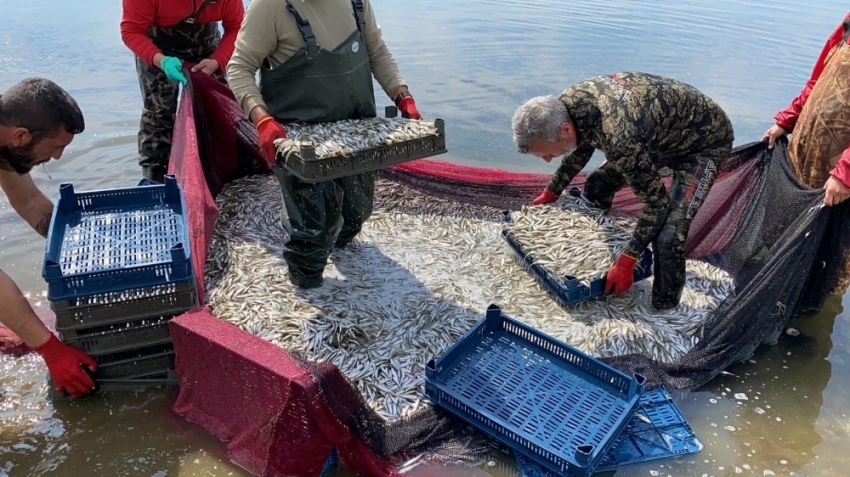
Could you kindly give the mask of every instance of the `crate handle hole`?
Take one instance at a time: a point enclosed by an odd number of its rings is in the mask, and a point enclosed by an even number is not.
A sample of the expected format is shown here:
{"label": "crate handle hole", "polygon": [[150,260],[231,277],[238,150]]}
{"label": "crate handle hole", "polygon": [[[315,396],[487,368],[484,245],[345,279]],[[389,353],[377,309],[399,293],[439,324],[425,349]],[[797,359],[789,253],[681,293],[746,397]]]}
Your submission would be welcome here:
{"label": "crate handle hole", "polygon": [[576,447],[575,459],[579,462],[583,464],[588,463],[592,454],[595,450],[595,446],[591,445],[584,445]]}

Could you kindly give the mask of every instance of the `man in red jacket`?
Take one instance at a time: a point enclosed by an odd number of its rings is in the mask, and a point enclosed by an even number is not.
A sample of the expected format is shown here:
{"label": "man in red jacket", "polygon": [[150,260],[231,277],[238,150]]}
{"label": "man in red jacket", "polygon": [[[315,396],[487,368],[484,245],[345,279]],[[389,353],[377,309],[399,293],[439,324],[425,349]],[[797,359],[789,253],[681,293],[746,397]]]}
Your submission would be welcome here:
{"label": "man in red jacket", "polygon": [[[789,158],[799,179],[811,188],[823,188],[825,192],[824,205],[829,206],[836,205],[850,198],[850,45],[848,41],[850,34],[850,12],[830,35],[814,67],[810,78],[801,92],[788,107],[775,115],[776,124],[766,131],[763,138],[769,141],[769,147],[773,147],[776,138],[792,132],[788,148]],[[850,260],[848,260],[833,293],[844,293],[850,285]]]}
{"label": "man in red jacket", "polygon": [[850,45],[847,40],[850,35],[850,13],[830,35],[814,67],[810,78],[799,95],[793,99],[789,106],[775,115],[776,124],[765,132],[763,138],[769,141],[769,147],[773,147],[776,138],[793,132],[789,144],[789,157],[799,178],[810,187],[825,189],[824,205],[829,206],[836,205],[850,198]]}
{"label": "man in red jacket", "polygon": [[[123,42],[134,53],[144,104],[138,140],[139,162],[145,178],[161,184],[167,171],[178,98],[178,83],[186,84],[187,80],[182,70],[183,62],[195,63],[191,71],[201,71],[221,79],[234,49],[234,43],[244,15],[243,0],[122,0],[123,12],[120,28]],[[224,34],[219,31],[218,22],[222,23]]]}

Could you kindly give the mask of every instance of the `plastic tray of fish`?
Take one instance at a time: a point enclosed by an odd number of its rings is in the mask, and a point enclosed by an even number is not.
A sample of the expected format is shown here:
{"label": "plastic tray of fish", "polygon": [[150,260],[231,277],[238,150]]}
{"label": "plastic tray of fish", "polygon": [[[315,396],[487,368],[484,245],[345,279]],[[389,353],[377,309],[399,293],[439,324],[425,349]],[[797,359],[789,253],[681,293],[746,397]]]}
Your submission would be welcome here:
{"label": "plastic tray of fish", "polygon": [[123,325],[145,319],[156,319],[165,315],[177,315],[195,307],[199,301],[194,280],[99,294],[78,298],[50,302],[50,306],[56,315],[56,328],[67,338],[118,329]]}
{"label": "plastic tray of fish", "polygon": [[503,314],[498,306],[490,305],[484,318],[438,358],[426,363],[425,394],[429,399],[517,452],[525,455],[542,468],[570,477],[591,475],[633,415],[643,391],[644,377],[637,374],[630,376],[572,347]]}
{"label": "plastic tray of fish", "polygon": [[334,179],[379,169],[399,163],[447,153],[444,120],[438,119],[431,121],[376,117],[358,120],[344,120],[330,123],[310,124],[286,124],[287,138],[277,143],[277,161],[303,181],[314,182]]}
{"label": "plastic tray of fish", "polygon": [[[623,466],[667,458],[683,456],[700,452],[704,447],[664,387],[660,386],[646,392],[641,396],[638,410],[607,453],[598,468],[597,472],[615,470]],[[524,477],[558,477],[554,473],[545,471],[521,454],[514,454]]]}
{"label": "plastic tray of fish", "polygon": [[192,280],[186,206],[182,190],[173,175],[167,175],[163,185],[114,189],[77,193],[71,184],[62,184],[48,233],[42,275],[48,285],[48,300],[64,300],[133,288]]}
{"label": "plastic tray of fish", "polygon": [[[544,265],[538,263],[534,254],[527,252],[521,243],[509,229],[505,228],[500,234],[523,264],[560,303],[565,306],[571,306],[590,299],[604,295],[605,276],[582,280],[578,276],[572,274],[561,276],[555,273]],[[633,274],[633,281],[638,282],[652,275],[652,262],[653,258],[651,250],[647,249],[642,255],[640,261],[635,268]],[[512,221],[511,211],[503,211],[502,222],[509,225]]]}

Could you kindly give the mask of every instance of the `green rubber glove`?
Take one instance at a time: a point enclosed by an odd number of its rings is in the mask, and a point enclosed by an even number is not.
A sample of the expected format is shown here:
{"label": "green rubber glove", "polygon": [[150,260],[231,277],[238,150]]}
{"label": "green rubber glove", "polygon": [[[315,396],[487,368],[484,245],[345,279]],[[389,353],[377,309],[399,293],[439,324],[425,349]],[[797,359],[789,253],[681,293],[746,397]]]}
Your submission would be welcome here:
{"label": "green rubber glove", "polygon": [[169,80],[182,83],[184,86],[187,85],[187,80],[183,73],[181,60],[175,57],[166,56],[161,61],[161,68]]}

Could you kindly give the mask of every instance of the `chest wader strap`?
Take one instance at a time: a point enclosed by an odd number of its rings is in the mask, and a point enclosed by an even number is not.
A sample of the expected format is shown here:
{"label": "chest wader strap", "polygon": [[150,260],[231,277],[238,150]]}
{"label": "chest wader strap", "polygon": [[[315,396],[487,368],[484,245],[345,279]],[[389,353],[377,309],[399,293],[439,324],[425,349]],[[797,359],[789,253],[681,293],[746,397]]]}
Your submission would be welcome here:
{"label": "chest wader strap", "polygon": [[318,47],[315,36],[313,33],[312,28],[308,21],[303,18],[287,0],[287,9],[294,17],[299,30],[302,37],[306,43],[306,49],[308,58],[315,58],[318,54]]}
{"label": "chest wader strap", "polygon": [[365,15],[364,6],[362,0],[352,0],[353,9],[356,22],[358,30],[362,31],[363,27],[365,24]]}

